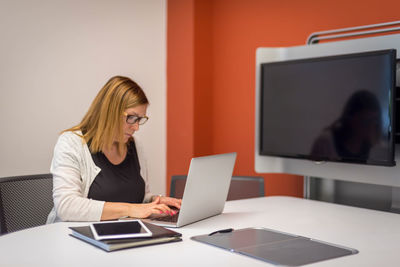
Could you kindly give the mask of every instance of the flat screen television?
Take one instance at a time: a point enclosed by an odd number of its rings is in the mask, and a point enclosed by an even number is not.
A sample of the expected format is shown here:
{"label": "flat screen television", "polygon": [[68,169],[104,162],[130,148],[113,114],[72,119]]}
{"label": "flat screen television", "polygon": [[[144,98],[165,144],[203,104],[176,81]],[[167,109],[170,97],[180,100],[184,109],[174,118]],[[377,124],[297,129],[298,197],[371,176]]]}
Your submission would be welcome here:
{"label": "flat screen television", "polygon": [[287,61],[265,63],[261,64],[261,81],[259,149],[260,155],[307,159],[314,161],[326,161],[391,166],[395,166],[394,151],[394,108],[396,53],[395,49],[384,50]]}

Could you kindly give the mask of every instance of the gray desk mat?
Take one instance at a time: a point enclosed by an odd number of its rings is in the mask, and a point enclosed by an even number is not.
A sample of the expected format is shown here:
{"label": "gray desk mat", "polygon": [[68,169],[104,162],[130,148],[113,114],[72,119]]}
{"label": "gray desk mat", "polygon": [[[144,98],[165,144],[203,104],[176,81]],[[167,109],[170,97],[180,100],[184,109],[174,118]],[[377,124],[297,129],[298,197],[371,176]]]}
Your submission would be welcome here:
{"label": "gray desk mat", "polygon": [[357,250],[340,246],[309,238],[276,231],[264,228],[245,228],[226,233],[217,233],[211,236],[205,235],[194,236],[190,239],[235,252],[241,254],[256,258],[276,265],[287,266],[298,266],[358,253]]}

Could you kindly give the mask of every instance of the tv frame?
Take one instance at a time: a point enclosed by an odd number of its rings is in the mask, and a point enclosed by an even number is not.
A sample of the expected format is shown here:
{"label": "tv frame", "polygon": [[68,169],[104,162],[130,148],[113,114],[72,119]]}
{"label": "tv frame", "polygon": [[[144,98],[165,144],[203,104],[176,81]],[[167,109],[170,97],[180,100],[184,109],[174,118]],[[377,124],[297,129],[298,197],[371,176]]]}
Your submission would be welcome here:
{"label": "tv frame", "polygon": [[[258,149],[259,155],[264,156],[280,157],[285,158],[302,159],[320,163],[325,162],[349,163],[366,165],[389,166],[395,166],[396,163],[395,158],[395,124],[396,120],[395,116],[396,100],[395,102],[396,96],[396,49],[383,49],[379,50],[373,50],[364,52],[346,53],[324,56],[288,60],[273,62],[260,62],[259,66],[259,84],[260,88],[259,107],[259,122]],[[389,88],[391,97],[389,105],[390,126],[389,139],[389,152],[391,160],[385,161],[368,160],[366,161],[362,159],[336,158],[338,159],[333,158],[323,157],[319,158],[309,154],[287,154],[269,151],[268,153],[263,152],[262,136],[263,136],[263,113],[264,81],[263,68],[268,65],[285,65],[294,63],[328,61],[339,60],[349,58],[367,57],[373,55],[381,55],[386,54],[390,55],[392,69],[390,85],[392,86]]]}

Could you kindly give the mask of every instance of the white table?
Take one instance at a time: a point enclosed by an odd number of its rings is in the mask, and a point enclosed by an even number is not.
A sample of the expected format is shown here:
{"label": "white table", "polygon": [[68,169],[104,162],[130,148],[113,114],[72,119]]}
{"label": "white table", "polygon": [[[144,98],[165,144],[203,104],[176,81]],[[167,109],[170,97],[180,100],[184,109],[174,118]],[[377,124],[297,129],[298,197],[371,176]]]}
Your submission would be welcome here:
{"label": "white table", "polygon": [[400,266],[400,215],[297,198],[287,197],[267,197],[253,199],[230,201],[226,203],[223,214],[177,229],[183,236],[183,242],[128,249],[109,253],[69,236],[70,231],[67,226],[87,224],[85,223],[58,223],[42,226],[5,235],[0,237],[0,266],[163,266],[275,266],[264,262],[191,240],[190,236],[205,234],[217,230],[231,227],[235,229],[250,227],[263,227],[304,236],[360,250],[358,254],[320,262],[307,266]]}

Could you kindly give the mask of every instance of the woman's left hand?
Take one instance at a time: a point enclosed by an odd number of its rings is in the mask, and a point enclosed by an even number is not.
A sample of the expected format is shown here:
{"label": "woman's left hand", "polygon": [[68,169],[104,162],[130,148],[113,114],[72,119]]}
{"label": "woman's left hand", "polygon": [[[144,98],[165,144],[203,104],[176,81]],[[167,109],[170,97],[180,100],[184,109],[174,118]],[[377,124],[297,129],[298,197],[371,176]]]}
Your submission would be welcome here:
{"label": "woman's left hand", "polygon": [[169,197],[161,196],[160,199],[160,203],[163,204],[174,207],[178,209],[182,208],[181,207],[181,204],[182,200],[180,199]]}

